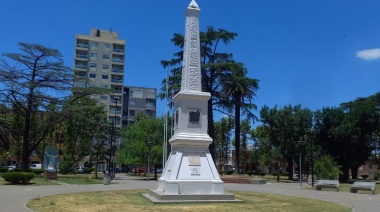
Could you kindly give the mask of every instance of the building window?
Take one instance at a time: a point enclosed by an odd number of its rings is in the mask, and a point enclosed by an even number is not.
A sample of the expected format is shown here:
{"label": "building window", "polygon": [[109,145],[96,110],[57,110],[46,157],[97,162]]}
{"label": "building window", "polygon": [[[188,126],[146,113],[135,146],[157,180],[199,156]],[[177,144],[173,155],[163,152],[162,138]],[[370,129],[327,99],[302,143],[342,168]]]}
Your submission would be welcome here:
{"label": "building window", "polygon": [[135,105],[136,104],[135,100],[130,100],[129,104],[130,102],[130,105]]}
{"label": "building window", "polygon": [[90,63],[90,67],[92,68],[96,68],[97,66],[97,64],[95,63]]}
{"label": "building window", "polygon": [[98,43],[94,42],[92,42],[91,45],[91,47],[97,48],[98,47]]}
{"label": "building window", "polygon": [[93,58],[97,58],[97,53],[91,53],[91,57]]}
{"label": "building window", "polygon": [[130,110],[129,113],[130,116],[135,116],[135,110]]}
{"label": "building window", "polygon": [[96,78],[96,74],[90,74],[90,78]]}
{"label": "building window", "polygon": [[108,85],[101,85],[101,88],[107,89],[108,87]]}
{"label": "building window", "polygon": [[103,54],[103,58],[105,59],[109,59],[109,54]]}
{"label": "building window", "polygon": [[101,65],[103,66],[103,69],[109,69],[109,65],[105,64]]}
{"label": "building window", "polygon": [[110,44],[104,44],[104,48],[107,49],[109,49],[110,48]]}
{"label": "building window", "polygon": [[100,100],[107,100],[107,96],[102,96],[101,95]]}
{"label": "building window", "polygon": [[108,79],[108,75],[102,75],[102,79]]}

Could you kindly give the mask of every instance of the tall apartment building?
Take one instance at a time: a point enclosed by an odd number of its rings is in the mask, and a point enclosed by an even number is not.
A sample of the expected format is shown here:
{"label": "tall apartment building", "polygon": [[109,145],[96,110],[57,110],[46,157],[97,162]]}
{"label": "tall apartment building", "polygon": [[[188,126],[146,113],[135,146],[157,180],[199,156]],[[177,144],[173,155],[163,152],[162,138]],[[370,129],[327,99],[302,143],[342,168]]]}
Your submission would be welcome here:
{"label": "tall apartment building", "polygon": [[106,110],[108,111],[109,121],[113,123],[116,117],[116,125],[121,127],[121,116],[123,97],[124,62],[125,60],[125,40],[120,40],[117,32],[95,29],[90,29],[90,35],[84,35],[76,34],[75,45],[74,68],[75,77],[74,82],[74,86],[81,87],[98,87],[112,90],[109,95],[100,95],[94,97],[104,104]]}
{"label": "tall apartment building", "polygon": [[142,113],[152,117],[156,117],[156,106],[157,88],[134,87],[130,86],[124,86],[123,104],[122,125],[124,127],[134,123],[136,116]]}

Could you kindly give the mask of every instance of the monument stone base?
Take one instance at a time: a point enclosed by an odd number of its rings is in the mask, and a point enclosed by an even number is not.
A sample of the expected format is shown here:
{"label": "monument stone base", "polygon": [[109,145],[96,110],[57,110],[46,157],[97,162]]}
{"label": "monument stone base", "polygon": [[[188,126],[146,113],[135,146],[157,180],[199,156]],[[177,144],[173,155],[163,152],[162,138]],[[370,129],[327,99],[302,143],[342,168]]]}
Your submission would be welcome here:
{"label": "monument stone base", "polygon": [[57,177],[57,172],[50,172],[46,170],[44,170],[44,179],[49,180],[55,180],[59,179]]}
{"label": "monument stone base", "polygon": [[240,200],[235,199],[235,195],[230,193],[216,194],[166,194],[163,192],[155,190],[150,190],[148,194],[143,194],[145,197],[154,203],[183,203],[190,202],[192,203],[197,202],[201,203],[202,202],[243,202]]}

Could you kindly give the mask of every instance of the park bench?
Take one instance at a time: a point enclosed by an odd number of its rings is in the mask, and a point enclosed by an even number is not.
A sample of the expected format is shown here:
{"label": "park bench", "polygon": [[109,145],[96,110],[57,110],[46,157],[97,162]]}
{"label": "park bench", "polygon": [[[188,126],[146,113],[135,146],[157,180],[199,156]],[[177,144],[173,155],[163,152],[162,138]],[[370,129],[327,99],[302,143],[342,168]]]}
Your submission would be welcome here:
{"label": "park bench", "polygon": [[358,190],[362,190],[371,191],[374,196],[376,188],[376,183],[374,182],[354,182],[354,183],[350,188],[350,192],[353,193],[357,193]]}
{"label": "park bench", "polygon": [[339,181],[337,180],[318,180],[318,181],[315,187],[316,190],[321,190],[323,188],[336,188],[338,193],[339,191]]}

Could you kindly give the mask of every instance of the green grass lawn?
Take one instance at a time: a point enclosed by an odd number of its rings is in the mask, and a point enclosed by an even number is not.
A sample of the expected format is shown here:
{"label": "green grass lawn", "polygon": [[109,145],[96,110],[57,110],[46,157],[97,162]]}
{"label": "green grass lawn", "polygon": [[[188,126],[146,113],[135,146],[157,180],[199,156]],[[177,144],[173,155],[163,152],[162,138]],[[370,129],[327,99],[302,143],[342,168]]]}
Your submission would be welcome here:
{"label": "green grass lawn", "polygon": [[122,211],[209,211],[223,212],[239,211],[250,211],[263,212],[269,211],[296,212],[300,211],[305,212],[325,211],[334,212],[350,212],[351,208],[334,203],[318,200],[303,198],[280,195],[256,193],[252,192],[234,192],[236,199],[243,200],[243,202],[225,203],[187,203],[165,204],[154,204],[141,195],[149,192],[146,190],[125,190],[123,191],[116,191],[94,192],[58,195],[44,197],[32,200],[27,203],[28,207],[41,212],[48,211],[62,212],[66,211],[77,212],[107,211],[111,212]]}

